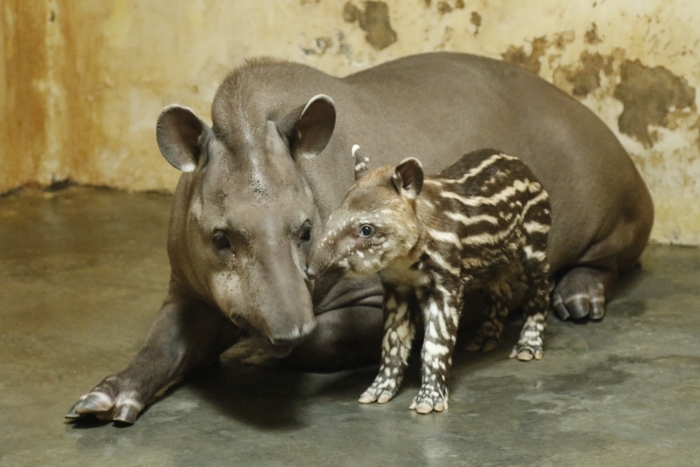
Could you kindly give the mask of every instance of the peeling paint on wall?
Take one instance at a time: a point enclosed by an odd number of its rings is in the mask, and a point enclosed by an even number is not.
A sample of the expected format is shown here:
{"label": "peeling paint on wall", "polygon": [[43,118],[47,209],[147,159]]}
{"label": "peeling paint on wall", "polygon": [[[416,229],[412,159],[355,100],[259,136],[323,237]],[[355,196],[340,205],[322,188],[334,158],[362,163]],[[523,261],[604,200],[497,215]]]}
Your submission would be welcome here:
{"label": "peeling paint on wall", "polygon": [[510,46],[506,52],[502,54],[502,59],[506,61],[520,66],[536,74],[539,74],[541,67],[540,59],[545,55],[548,46],[548,42],[545,36],[532,39],[531,46],[531,50],[529,55],[522,46]]}
{"label": "peeling paint on wall", "polygon": [[543,77],[593,110],[617,135],[650,187],[656,206],[655,241],[700,245],[700,119],[697,89],[700,83],[700,10],[695,0],[661,1],[610,0],[590,2],[493,2],[482,0],[363,1],[301,0],[287,3],[274,0],[239,0],[231,3],[208,0],[173,0],[167,4],[138,1],[48,0],[41,2],[7,0],[0,3],[0,179],[0,193],[30,181],[46,185],[61,179],[138,190],[173,190],[179,174],[161,158],[154,137],[155,120],[161,108],[174,102],[189,106],[207,121],[214,92],[228,72],[247,58],[264,55],[299,61],[340,77],[407,54],[438,50],[470,52],[511,61]]}
{"label": "peeling paint on wall", "polygon": [[686,79],[675,75],[664,67],[647,67],[638,60],[627,60],[621,65],[620,83],[616,88],[613,96],[623,102],[625,108],[619,118],[619,131],[633,137],[641,142],[645,147],[650,148],[658,139],[657,135],[649,131],[649,127],[653,125],[665,127],[669,126],[668,116],[671,110],[681,111],[685,109],[694,109],[696,94],[695,89],[689,85]]}
{"label": "peeling paint on wall", "polygon": [[378,50],[382,50],[394,43],[397,39],[397,34],[391,27],[389,15],[389,9],[386,3],[378,1],[368,1],[364,3],[365,7],[364,12],[350,2],[346,2],[343,12],[343,19],[347,22],[353,22],[358,21],[361,28],[367,33],[365,37],[368,43]]}

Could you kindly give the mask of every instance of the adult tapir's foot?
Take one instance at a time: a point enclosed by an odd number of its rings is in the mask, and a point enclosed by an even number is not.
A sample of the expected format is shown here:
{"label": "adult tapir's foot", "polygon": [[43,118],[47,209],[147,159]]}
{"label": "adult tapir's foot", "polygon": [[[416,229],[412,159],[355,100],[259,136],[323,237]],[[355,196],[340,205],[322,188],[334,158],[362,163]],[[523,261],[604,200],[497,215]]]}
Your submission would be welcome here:
{"label": "adult tapir's foot", "polygon": [[66,414],[67,419],[77,419],[89,415],[95,415],[98,419],[134,424],[141,411],[150,398],[150,394],[143,394],[138,390],[124,377],[119,373],[106,378],[88,393],[82,396]]}
{"label": "adult tapir's foot", "polygon": [[224,315],[209,308],[201,302],[178,299],[174,294],[167,297],[149,332],[145,345],[126,369],[106,378],[79,399],[67,413],[65,418],[76,419],[92,415],[100,419],[133,424],[145,406],[157,394],[189,371],[215,361],[220,353],[235,343],[241,333]]}
{"label": "adult tapir's foot", "polygon": [[609,297],[616,278],[616,273],[609,270],[603,270],[587,267],[576,267],[565,274],[558,282],[554,288],[552,295],[551,307],[560,319],[581,319],[587,317],[594,320],[601,320],[605,313],[606,297]]}

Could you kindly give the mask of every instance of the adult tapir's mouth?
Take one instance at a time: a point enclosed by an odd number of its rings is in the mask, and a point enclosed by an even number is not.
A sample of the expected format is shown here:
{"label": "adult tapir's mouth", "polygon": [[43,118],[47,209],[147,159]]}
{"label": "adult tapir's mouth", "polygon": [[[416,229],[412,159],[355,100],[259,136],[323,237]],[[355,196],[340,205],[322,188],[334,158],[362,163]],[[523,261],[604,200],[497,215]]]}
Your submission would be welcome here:
{"label": "adult tapir's mouth", "polygon": [[251,336],[259,340],[263,346],[267,348],[272,355],[277,358],[283,358],[289,355],[296,346],[302,342],[315,327],[315,321],[281,337],[279,336],[270,336],[259,330],[243,317],[238,315],[230,315],[230,318],[233,323],[245,331]]}
{"label": "adult tapir's mouth", "polygon": [[278,345],[270,344],[270,348],[274,357],[279,358],[283,358],[287,356],[291,353],[295,346],[287,345]]}

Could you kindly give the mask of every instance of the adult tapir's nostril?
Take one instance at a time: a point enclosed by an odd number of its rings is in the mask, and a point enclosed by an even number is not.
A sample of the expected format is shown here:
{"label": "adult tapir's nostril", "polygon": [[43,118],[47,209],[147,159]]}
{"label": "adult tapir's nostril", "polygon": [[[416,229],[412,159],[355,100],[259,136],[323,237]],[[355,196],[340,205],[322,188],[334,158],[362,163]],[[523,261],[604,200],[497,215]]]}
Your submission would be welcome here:
{"label": "adult tapir's nostril", "polygon": [[301,327],[296,329],[292,332],[285,335],[272,336],[270,339],[271,344],[276,347],[294,347],[299,344],[315,329],[316,324],[315,320]]}

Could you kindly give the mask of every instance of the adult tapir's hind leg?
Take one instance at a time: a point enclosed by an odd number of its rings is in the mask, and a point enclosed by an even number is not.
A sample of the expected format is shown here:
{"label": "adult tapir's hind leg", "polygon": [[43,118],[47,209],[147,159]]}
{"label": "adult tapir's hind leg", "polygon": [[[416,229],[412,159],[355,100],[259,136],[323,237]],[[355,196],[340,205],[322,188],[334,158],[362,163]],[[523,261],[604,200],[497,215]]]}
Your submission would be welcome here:
{"label": "adult tapir's hind leg", "polygon": [[617,277],[617,270],[614,260],[600,261],[596,266],[576,266],[565,273],[557,282],[553,290],[551,306],[559,318],[564,319],[570,318],[579,319],[587,316],[595,320],[602,319],[605,313],[605,302],[610,299]]}
{"label": "adult tapir's hind leg", "polygon": [[183,374],[211,360],[233,344],[240,332],[231,322],[220,313],[210,309],[202,303],[194,300],[188,300],[171,295],[166,300],[148,334],[146,343],[126,369],[103,379],[97,386],[82,396],[65,416],[70,419],[75,419],[92,414],[103,420],[112,420],[127,423],[134,423],[142,409],[153,397],[156,393]]}

